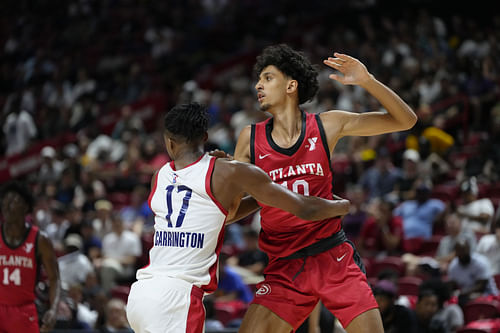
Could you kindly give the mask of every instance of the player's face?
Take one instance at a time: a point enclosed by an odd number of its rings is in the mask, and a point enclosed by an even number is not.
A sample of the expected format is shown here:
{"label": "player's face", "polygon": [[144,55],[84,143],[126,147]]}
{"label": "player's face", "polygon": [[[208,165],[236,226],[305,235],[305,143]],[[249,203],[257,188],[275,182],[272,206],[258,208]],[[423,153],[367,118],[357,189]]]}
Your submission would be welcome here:
{"label": "player's face", "polygon": [[262,111],[267,111],[272,107],[284,102],[287,92],[287,87],[290,81],[285,75],[274,66],[271,65],[264,68],[260,74],[259,79],[255,87],[257,94],[259,104]]}
{"label": "player's face", "polygon": [[28,211],[28,207],[22,196],[15,192],[7,192],[2,200],[1,207],[2,213],[6,220],[7,221],[17,217],[19,218],[22,217],[24,218]]}

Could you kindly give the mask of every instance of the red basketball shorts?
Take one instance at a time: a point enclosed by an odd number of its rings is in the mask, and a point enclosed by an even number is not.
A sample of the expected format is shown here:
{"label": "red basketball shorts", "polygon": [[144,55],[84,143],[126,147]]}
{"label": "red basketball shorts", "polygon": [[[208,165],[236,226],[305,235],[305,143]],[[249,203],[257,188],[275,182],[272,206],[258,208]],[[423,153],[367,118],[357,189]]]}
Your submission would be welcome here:
{"label": "red basketball shorts", "polygon": [[19,306],[15,306],[0,304],[0,332],[5,333],[17,333],[21,332],[26,333],[39,333],[39,328],[37,311],[35,303],[28,304]]}
{"label": "red basketball shorts", "polygon": [[[257,285],[257,290],[253,303],[265,306],[291,325],[296,330],[310,314],[319,300],[338,318],[344,328],[357,316],[371,309],[379,308],[368,284],[366,277],[354,260],[355,251],[347,241],[337,246],[319,254],[307,257],[304,264],[304,258],[272,260],[265,271],[265,280]],[[296,277],[301,268],[303,269]]]}

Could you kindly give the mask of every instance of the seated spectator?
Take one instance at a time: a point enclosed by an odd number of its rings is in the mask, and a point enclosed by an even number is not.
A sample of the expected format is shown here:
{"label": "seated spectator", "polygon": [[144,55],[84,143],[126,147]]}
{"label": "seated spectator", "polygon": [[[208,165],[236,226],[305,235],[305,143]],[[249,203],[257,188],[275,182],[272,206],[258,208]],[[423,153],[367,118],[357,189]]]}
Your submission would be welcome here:
{"label": "seated spectator", "polygon": [[119,299],[113,298],[107,303],[105,311],[105,315],[106,317],[104,325],[101,328],[99,332],[102,333],[113,333],[117,332],[124,333],[133,333],[133,332],[128,323],[126,316],[125,303]]}
{"label": "seated spectator", "polygon": [[65,254],[58,259],[61,281],[61,285],[64,290],[68,290],[69,287],[76,284],[82,284],[86,281],[88,274],[93,273],[94,269],[90,261],[81,251],[83,247],[83,242],[81,237],[77,234],[69,234],[64,240],[65,250]]}
{"label": "seated spectator", "polygon": [[460,187],[462,195],[463,202],[464,203],[457,208],[457,212],[462,219],[462,222],[465,227],[479,233],[489,233],[491,229],[491,220],[494,214],[494,207],[490,199],[486,198],[478,199],[478,186],[475,177],[471,177],[470,179],[463,182]]}
{"label": "seated spectator", "polygon": [[471,253],[469,244],[464,238],[457,241],[455,248],[456,256],[449,265],[448,272],[448,278],[454,288],[460,290],[459,299],[459,304],[463,305],[468,301],[483,295],[497,295],[498,293],[488,261],[485,257],[477,253]]}
{"label": "seated spectator", "polygon": [[379,255],[395,255],[402,253],[401,243],[403,236],[403,228],[401,218],[397,216],[392,215],[392,203],[378,199],[376,199],[370,206],[369,213],[371,215],[367,220],[362,229],[358,244],[358,248],[362,256],[371,257]]}
{"label": "seated spectator", "polygon": [[438,313],[439,307],[439,302],[438,297],[435,292],[431,289],[428,289],[419,291],[418,299],[415,307],[414,312],[417,321],[416,332],[421,333],[443,333],[447,332],[444,323],[439,319],[434,317]]}
{"label": "seated spectator", "polygon": [[395,209],[394,214],[402,218],[403,222],[404,238],[415,238],[419,237],[425,239],[431,239],[433,227],[435,222],[441,219],[446,206],[441,200],[430,198],[431,188],[431,183],[424,181],[418,181],[416,185],[416,196],[415,200],[407,200],[403,202]]}
{"label": "seated spectator", "polygon": [[56,158],[56,151],[53,147],[49,146],[45,146],[40,152],[41,160],[41,165],[40,165],[37,178],[39,182],[45,182],[49,181],[56,182],[58,181],[60,177],[64,167],[64,163],[60,161]]}
{"label": "seated spectator", "polygon": [[379,150],[377,156],[375,163],[375,165],[366,170],[361,177],[360,182],[359,182],[368,193],[370,199],[383,196],[393,191],[395,185],[401,177],[401,171],[392,164],[388,150],[384,147]]}
{"label": "seated spectator", "polygon": [[492,274],[495,275],[500,274],[500,216],[496,220],[494,227],[494,230],[492,234],[485,235],[481,238],[477,247],[477,253],[482,254],[488,261],[492,271]]}
{"label": "seated spectator", "polygon": [[237,300],[241,301],[245,303],[249,303],[253,299],[253,295],[249,287],[244,283],[242,279],[231,267],[227,265],[227,255],[221,252],[219,265],[220,269],[218,285],[218,289],[216,290],[215,295],[218,301],[223,301],[225,302]]}
{"label": "seated spectator", "polygon": [[243,251],[232,257],[228,258],[227,262],[231,267],[235,271],[242,277],[247,284],[255,284],[263,280],[263,271],[269,261],[267,255],[258,248],[258,232],[252,229],[246,229],[243,234],[245,246]]}
{"label": "seated spectator", "polygon": [[358,238],[365,222],[368,217],[364,203],[365,201],[365,193],[361,186],[356,186],[351,187],[347,191],[347,196],[351,203],[349,213],[343,217],[342,222],[342,226],[345,233],[348,239],[355,243],[357,243]]}
{"label": "seated spectator", "polygon": [[76,309],[76,320],[81,323],[82,323],[89,328],[94,328],[98,317],[98,312],[94,310],[91,310],[89,306],[84,302],[82,288],[81,284],[70,285],[68,292],[68,296],[73,304],[72,303],[72,307]]}
{"label": "seated spectator", "polygon": [[438,278],[434,279],[426,280],[420,285],[419,290],[433,290],[438,298],[438,312],[434,315],[433,319],[443,323],[447,332],[455,332],[460,327],[464,326],[464,315],[462,310],[459,305],[451,303],[447,304],[451,296],[450,286]]}
{"label": "seated spectator", "polygon": [[394,189],[394,193],[398,202],[414,199],[415,195],[414,191],[415,189],[415,182],[419,176],[420,169],[419,168],[420,159],[420,155],[418,151],[413,149],[407,149],[403,154],[403,167],[401,177],[395,185]]}
{"label": "seated spectator", "polygon": [[445,219],[447,235],[441,239],[436,253],[435,258],[440,264],[442,271],[446,272],[449,264],[455,257],[455,247],[457,240],[464,239],[468,242],[471,250],[474,251],[476,247],[476,235],[469,229],[463,228],[459,216],[455,213],[450,213]]}
{"label": "seated spectator", "polygon": [[100,238],[95,235],[92,223],[88,220],[83,220],[81,227],[81,232],[83,243],[83,247],[82,251],[92,262],[96,259],[101,257],[102,247],[102,242]]}
{"label": "seated spectator", "polygon": [[103,290],[107,292],[116,284],[118,279],[123,280],[131,280],[134,278],[136,269],[136,262],[138,258],[142,253],[142,246],[139,236],[133,232],[125,229],[122,220],[119,215],[115,214],[112,217],[112,231],[104,236],[102,243],[102,260],[98,263],[100,275],[100,279]]}
{"label": "seated spectator", "polygon": [[386,332],[391,332],[395,333],[400,332],[412,333],[416,332],[416,319],[411,310],[404,306],[396,304],[395,303],[397,295],[397,289],[394,283],[389,280],[380,280],[373,288],[373,293],[378,304],[382,319],[384,330]]}
{"label": "seated spectator", "polygon": [[96,201],[94,205],[95,211],[95,217],[92,222],[92,225],[95,232],[96,236],[102,239],[105,235],[111,231],[111,216],[113,209],[113,204],[107,200],[102,199]]}

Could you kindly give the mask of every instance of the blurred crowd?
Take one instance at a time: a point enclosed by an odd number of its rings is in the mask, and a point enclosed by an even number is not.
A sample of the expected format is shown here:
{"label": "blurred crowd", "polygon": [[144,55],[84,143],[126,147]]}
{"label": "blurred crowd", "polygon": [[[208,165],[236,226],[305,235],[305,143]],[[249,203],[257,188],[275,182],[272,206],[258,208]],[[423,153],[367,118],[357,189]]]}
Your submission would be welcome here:
{"label": "blurred crowd", "polygon": [[[154,217],[147,203],[152,173],[170,159],[163,146],[161,113],[177,103],[193,99],[208,105],[212,117],[207,150],[218,148],[232,154],[240,129],[269,116],[257,109],[251,65],[263,46],[283,42],[303,51],[316,65],[335,51],[358,57],[376,77],[396,91],[417,113],[420,121],[409,131],[388,135],[342,138],[332,157],[335,193],[351,199],[351,212],[343,218],[344,229],[364,257],[369,277],[380,304],[385,325],[398,325],[394,311],[414,311],[420,327],[442,324],[448,332],[466,324],[463,311],[467,304],[478,298],[494,302],[499,293],[493,277],[500,275],[500,16],[434,5],[426,1],[414,1],[405,7],[391,7],[375,1],[330,2],[193,0],[161,2],[97,0],[47,1],[8,1],[0,3],[2,15],[0,34],[0,150],[3,163],[28,153],[33,146],[42,144],[37,170],[20,177],[29,183],[37,199],[31,220],[49,235],[57,252],[65,296],[58,317],[58,328],[127,329],[124,308],[128,289],[137,268],[147,264]],[[266,265],[266,256],[258,250],[259,213],[227,227],[222,257],[219,290],[206,300],[207,328],[237,327]],[[319,66],[320,91],[315,99],[301,107],[312,113],[335,109],[357,112],[380,109],[375,100],[359,87],[343,86],[329,79],[330,69]],[[166,102],[158,117],[148,122],[133,110],[138,101],[160,95]],[[411,277],[421,288],[405,296],[399,287],[401,279]],[[119,114],[117,123],[105,127],[103,121],[113,113]],[[39,284],[40,307],[44,307],[44,283]],[[49,140],[63,135],[72,137],[63,144]],[[449,288],[447,295],[439,294],[440,282]],[[431,298],[433,303],[431,312],[422,304]],[[421,285],[421,281],[432,277],[436,284]],[[452,304],[451,315],[441,313]]]}

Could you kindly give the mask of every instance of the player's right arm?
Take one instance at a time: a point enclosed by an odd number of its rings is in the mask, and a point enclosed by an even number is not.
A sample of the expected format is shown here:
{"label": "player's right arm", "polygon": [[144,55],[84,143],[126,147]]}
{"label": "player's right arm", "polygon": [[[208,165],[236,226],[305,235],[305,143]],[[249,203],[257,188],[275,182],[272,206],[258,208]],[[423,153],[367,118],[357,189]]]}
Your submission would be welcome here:
{"label": "player's right arm", "polygon": [[250,145],[251,130],[251,126],[249,125],[244,128],[240,133],[235,150],[234,157],[235,160],[243,162],[250,163],[251,162]]}
{"label": "player's right arm", "polygon": [[300,195],[289,190],[278,184],[274,183],[268,175],[262,170],[254,165],[233,161],[231,162],[233,170],[230,174],[230,180],[233,186],[241,192],[246,192],[263,204],[275,207],[289,212],[302,219],[311,221],[320,220],[347,214],[349,210],[349,201],[344,199],[338,200],[329,200],[317,197]]}

